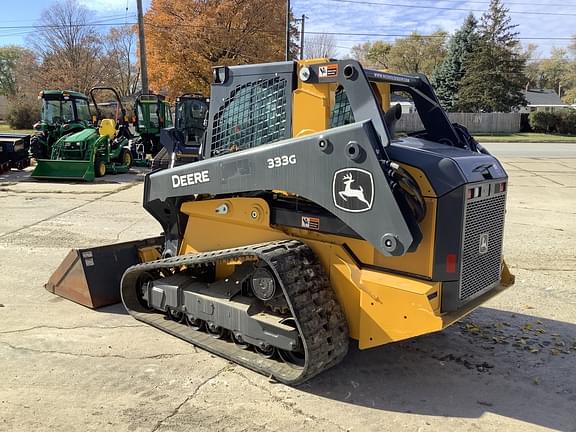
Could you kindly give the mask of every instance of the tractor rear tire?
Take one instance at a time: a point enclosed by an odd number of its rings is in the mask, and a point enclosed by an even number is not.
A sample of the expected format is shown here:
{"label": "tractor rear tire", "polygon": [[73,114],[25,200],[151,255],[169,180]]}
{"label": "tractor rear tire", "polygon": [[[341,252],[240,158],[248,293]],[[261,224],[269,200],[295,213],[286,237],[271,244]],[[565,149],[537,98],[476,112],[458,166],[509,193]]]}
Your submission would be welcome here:
{"label": "tractor rear tire", "polygon": [[47,152],[46,146],[35,136],[32,136],[31,139],[30,144],[30,148],[33,159],[34,157],[36,160],[41,159],[45,159],[48,157]]}
{"label": "tractor rear tire", "polygon": [[121,163],[129,168],[131,168],[133,163],[133,156],[130,150],[126,149],[122,151],[121,158]]}
{"label": "tractor rear tire", "polygon": [[96,178],[97,177],[103,177],[106,173],[106,165],[103,160],[99,159],[98,158],[95,162],[95,167],[94,169]]}

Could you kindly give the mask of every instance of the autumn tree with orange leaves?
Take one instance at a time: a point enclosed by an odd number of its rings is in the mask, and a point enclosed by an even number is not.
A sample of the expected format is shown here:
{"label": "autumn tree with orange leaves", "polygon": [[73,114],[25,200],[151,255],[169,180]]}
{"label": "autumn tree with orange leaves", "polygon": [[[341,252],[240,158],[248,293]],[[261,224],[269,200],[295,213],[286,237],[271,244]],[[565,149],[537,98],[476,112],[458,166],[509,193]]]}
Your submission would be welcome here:
{"label": "autumn tree with orange leaves", "polygon": [[280,61],[284,59],[285,45],[285,2],[276,0],[152,0],[150,8],[145,16],[145,25],[150,88],[156,92],[164,91],[172,98],[185,92],[201,92],[207,94],[212,76],[212,67],[218,65],[231,65]]}

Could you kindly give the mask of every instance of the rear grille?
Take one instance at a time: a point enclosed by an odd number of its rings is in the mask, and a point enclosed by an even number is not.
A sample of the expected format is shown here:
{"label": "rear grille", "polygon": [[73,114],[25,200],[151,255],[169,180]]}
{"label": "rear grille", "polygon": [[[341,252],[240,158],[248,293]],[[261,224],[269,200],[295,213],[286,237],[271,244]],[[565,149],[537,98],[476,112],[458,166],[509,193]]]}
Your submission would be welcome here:
{"label": "rear grille", "polygon": [[[500,193],[486,196],[468,201],[465,208],[465,216],[463,244],[463,251],[461,263],[461,273],[459,291],[459,301],[466,301],[471,299],[493,287],[499,282],[500,277],[506,193]],[[481,185],[488,190],[489,184]],[[495,185],[493,184],[489,190],[493,190]]]}

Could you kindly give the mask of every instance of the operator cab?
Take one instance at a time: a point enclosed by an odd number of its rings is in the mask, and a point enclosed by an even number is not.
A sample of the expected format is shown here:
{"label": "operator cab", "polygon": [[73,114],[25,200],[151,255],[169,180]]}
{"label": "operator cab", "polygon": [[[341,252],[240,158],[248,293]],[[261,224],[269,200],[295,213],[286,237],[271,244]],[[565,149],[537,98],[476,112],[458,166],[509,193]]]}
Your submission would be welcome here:
{"label": "operator cab", "polygon": [[50,90],[48,91],[43,91],[39,94],[39,98],[42,102],[41,111],[41,122],[50,125],[58,125],[81,121],[90,122],[90,113],[88,99],[83,95],[79,93],[71,91],[64,91]]}
{"label": "operator cab", "polygon": [[209,103],[209,99],[197,94],[186,94],[176,98],[176,128],[184,133],[184,145],[189,146],[199,146],[203,136],[205,128],[204,123],[208,111]]}

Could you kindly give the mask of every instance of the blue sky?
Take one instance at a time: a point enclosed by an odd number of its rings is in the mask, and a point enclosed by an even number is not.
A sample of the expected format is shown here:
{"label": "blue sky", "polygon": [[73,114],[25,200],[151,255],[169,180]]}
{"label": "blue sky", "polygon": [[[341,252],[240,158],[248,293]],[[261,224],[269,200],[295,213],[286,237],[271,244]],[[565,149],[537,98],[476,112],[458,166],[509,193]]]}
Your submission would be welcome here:
{"label": "blue sky", "polygon": [[[451,33],[458,28],[469,11],[473,11],[479,17],[488,4],[488,0],[348,0],[351,3],[331,0],[292,0],[292,8],[296,16],[307,14],[306,30],[314,32],[405,34],[415,31],[425,34],[441,28]],[[512,12],[513,22],[519,25],[518,29],[522,38],[547,37],[565,38],[576,34],[576,0],[505,0],[504,2]],[[24,0],[22,1],[6,1],[2,6],[3,12],[0,18],[0,45],[9,44],[26,44],[26,36],[30,29],[11,29],[6,27],[34,25],[37,21],[43,8],[51,2],[47,0]],[[136,0],[78,0],[94,12],[95,21],[123,23],[128,5],[128,22],[134,21],[136,12]],[[344,35],[337,35],[336,41],[340,56],[345,56],[351,46],[357,43],[377,39],[391,40],[395,37],[379,37]],[[565,40],[535,40],[523,39],[521,43],[526,44],[530,42],[538,44],[540,57],[547,56],[552,46],[565,47],[569,42]],[[353,4],[354,1],[364,1],[368,3],[384,3],[380,6],[372,4]],[[150,0],[144,0],[145,9],[149,6]],[[566,14],[563,16],[551,14]]]}

